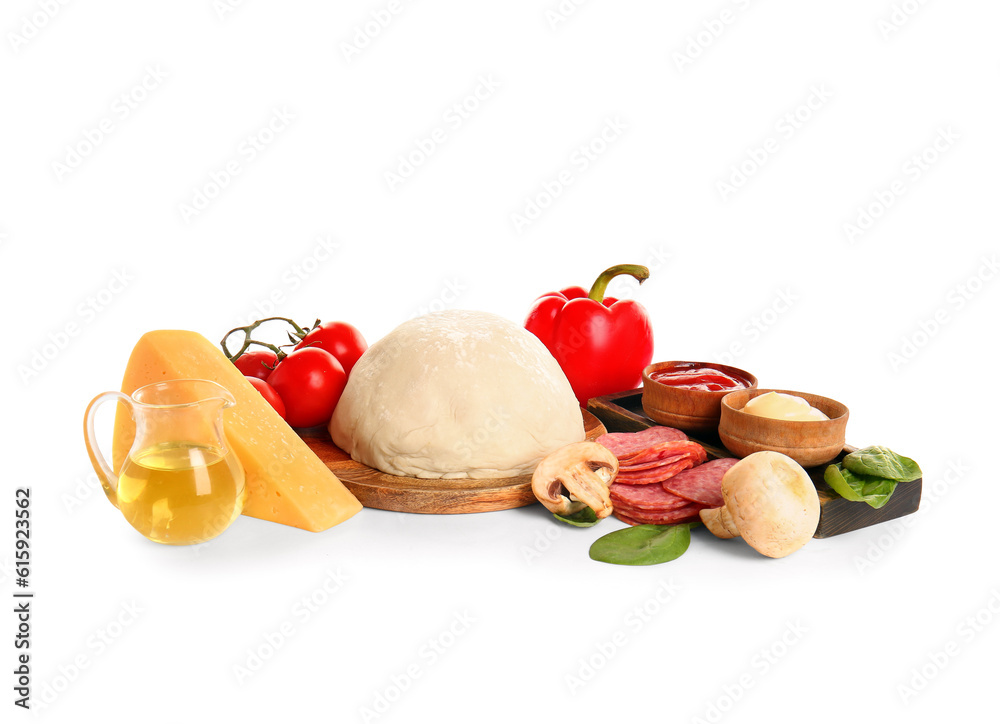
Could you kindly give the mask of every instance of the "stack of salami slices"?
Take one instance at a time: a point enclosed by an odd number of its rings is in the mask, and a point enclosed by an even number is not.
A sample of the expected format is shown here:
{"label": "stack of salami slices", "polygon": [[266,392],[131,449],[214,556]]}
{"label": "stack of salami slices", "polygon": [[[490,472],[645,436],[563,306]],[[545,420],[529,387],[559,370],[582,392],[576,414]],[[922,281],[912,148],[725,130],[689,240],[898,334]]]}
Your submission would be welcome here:
{"label": "stack of salami slices", "polygon": [[722,476],[738,460],[729,458],[706,461],[707,455],[703,447],[687,438],[682,431],[666,427],[653,427],[638,433],[612,433],[601,436],[596,441],[610,450],[619,460],[619,472],[609,491],[615,515],[628,525],[647,524],[675,524],[697,520],[700,509],[720,507],[724,504],[721,491]]}

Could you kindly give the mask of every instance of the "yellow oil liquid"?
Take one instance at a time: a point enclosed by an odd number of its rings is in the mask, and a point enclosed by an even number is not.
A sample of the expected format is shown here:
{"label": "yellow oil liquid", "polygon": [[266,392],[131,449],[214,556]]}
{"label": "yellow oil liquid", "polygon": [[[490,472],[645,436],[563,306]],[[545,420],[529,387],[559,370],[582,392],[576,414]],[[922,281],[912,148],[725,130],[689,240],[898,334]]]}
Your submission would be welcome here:
{"label": "yellow oil liquid", "polygon": [[184,443],[171,443],[149,447],[129,456],[119,477],[118,492],[119,508],[131,525],[144,536],[156,542],[174,545],[195,544],[214,538],[229,526],[241,512],[245,499],[245,479],[243,470],[232,453],[224,455],[216,448]]}

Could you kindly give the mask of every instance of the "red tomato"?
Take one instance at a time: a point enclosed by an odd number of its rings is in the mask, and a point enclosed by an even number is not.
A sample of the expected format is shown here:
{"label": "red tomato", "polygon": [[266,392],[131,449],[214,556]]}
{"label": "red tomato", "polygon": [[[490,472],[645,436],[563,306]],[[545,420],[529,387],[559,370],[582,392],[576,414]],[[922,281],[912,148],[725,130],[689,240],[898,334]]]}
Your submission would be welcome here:
{"label": "red tomato", "polygon": [[291,427],[303,428],[326,424],[330,419],[347,383],[347,375],[344,368],[334,355],[319,347],[307,347],[294,351],[284,358],[268,379],[268,383],[277,391],[285,405],[286,413],[285,419]]}
{"label": "red tomato", "polygon": [[276,411],[285,420],[285,406],[277,391],[267,382],[257,377],[247,376],[247,380],[259,391],[264,398]]}
{"label": "red tomato", "polygon": [[263,349],[255,349],[246,352],[236,359],[234,364],[245,376],[258,378],[266,381],[275,367],[277,357],[275,353],[269,350]]}
{"label": "red tomato", "polygon": [[356,362],[367,349],[368,345],[359,330],[346,322],[331,321],[319,325],[310,331],[296,346],[296,350],[311,346],[322,348],[331,353],[341,364],[349,376]]}

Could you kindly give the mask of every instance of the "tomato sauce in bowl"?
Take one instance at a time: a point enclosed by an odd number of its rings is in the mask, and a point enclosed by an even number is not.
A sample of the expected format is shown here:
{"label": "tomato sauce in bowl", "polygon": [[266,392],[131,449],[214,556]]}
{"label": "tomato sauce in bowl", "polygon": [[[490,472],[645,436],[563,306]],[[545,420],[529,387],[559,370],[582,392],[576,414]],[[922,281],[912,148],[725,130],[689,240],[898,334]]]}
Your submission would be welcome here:
{"label": "tomato sauce in bowl", "polygon": [[648,374],[651,380],[672,387],[703,391],[732,391],[751,387],[751,381],[731,368],[727,371],[704,363],[692,362],[677,362]]}
{"label": "tomato sauce in bowl", "polygon": [[660,424],[695,433],[713,433],[717,431],[721,414],[721,399],[731,393],[757,387],[757,379],[749,372],[725,365],[708,362],[678,361],[665,361],[651,364],[643,370],[643,387],[642,406],[646,415]]}

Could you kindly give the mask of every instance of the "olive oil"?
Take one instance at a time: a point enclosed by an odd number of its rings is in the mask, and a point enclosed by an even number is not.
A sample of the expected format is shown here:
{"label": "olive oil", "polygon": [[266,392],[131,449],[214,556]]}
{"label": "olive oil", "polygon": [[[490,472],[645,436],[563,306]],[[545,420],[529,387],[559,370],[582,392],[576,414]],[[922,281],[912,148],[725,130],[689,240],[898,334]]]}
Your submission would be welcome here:
{"label": "olive oil", "polygon": [[118,504],[129,523],[144,536],[156,542],[174,545],[194,544],[208,540],[223,532],[241,512],[245,499],[245,476],[242,468],[232,452],[224,453],[217,448],[183,442],[173,442],[148,447],[132,453],[124,464],[118,483]]}

